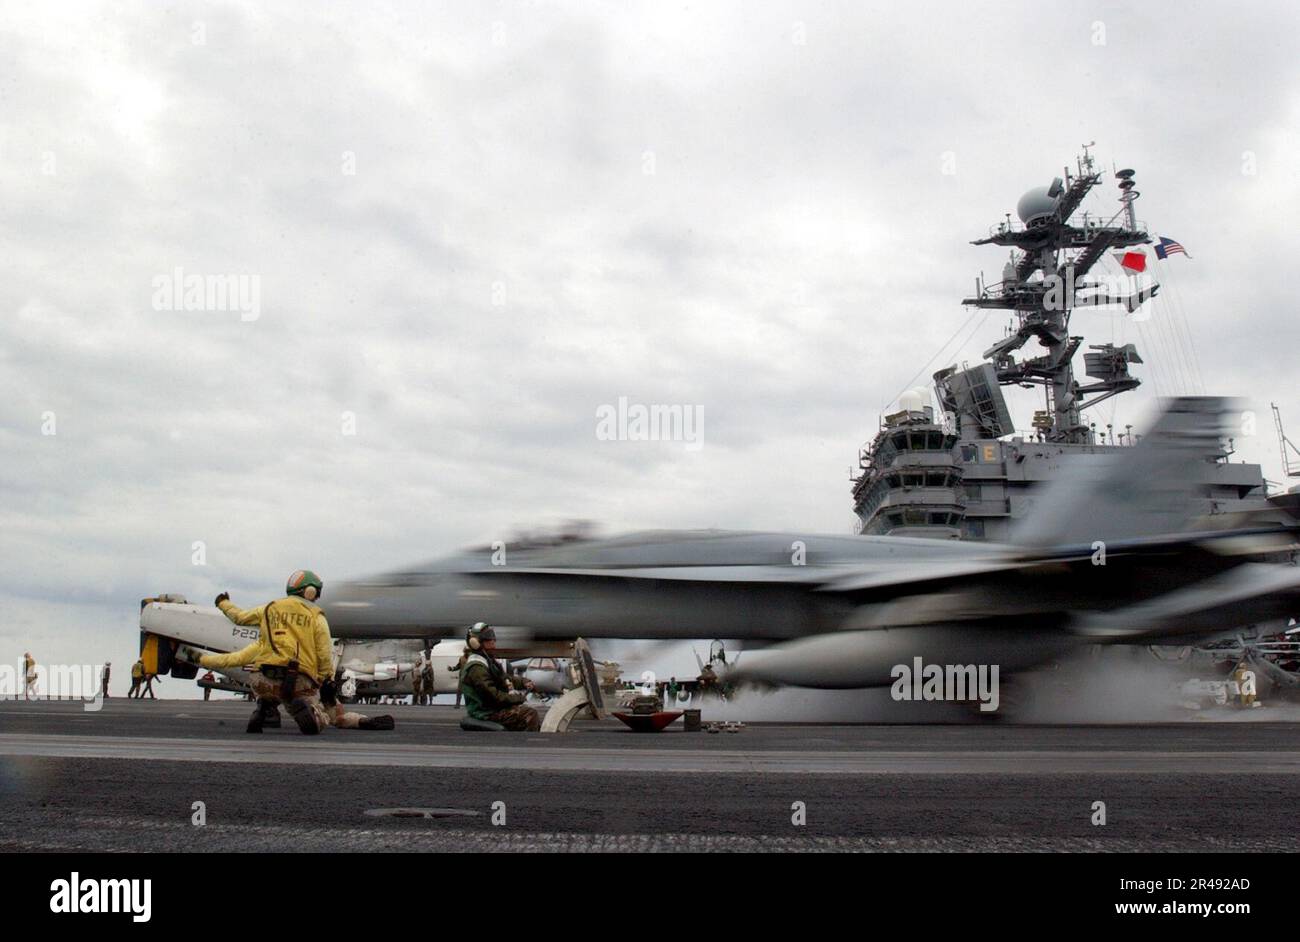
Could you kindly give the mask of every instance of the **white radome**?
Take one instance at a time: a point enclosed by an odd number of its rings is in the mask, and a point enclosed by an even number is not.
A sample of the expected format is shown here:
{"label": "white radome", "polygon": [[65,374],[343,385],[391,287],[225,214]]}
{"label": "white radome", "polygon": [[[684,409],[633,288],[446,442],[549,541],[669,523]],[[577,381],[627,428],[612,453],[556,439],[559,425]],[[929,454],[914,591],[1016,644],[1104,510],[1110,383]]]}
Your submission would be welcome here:
{"label": "white radome", "polygon": [[1058,198],[1049,196],[1047,186],[1040,186],[1027,191],[1019,200],[1017,206],[1017,214],[1022,222],[1028,226],[1054,214],[1057,208]]}
{"label": "white radome", "polygon": [[899,399],[899,407],[900,411],[913,412],[918,412],[922,411],[925,403],[925,395],[920,391],[916,389],[911,389],[903,393]]}

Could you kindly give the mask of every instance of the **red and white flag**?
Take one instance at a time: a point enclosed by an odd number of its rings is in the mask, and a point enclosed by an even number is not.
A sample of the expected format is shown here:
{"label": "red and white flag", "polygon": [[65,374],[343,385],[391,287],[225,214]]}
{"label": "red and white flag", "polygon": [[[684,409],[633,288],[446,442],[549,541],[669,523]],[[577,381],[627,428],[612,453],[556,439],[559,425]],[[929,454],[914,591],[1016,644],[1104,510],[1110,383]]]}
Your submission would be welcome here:
{"label": "red and white flag", "polygon": [[1128,251],[1121,253],[1117,253],[1115,257],[1123,268],[1133,273],[1140,273],[1145,271],[1146,267],[1146,257],[1143,252]]}

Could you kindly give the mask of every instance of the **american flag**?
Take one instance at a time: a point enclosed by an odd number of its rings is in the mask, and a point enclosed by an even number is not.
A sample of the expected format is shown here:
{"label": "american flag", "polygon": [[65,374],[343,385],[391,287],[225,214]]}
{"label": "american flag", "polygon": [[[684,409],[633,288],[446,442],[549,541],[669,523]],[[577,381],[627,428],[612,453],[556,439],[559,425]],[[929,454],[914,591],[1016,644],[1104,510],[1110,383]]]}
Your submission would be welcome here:
{"label": "american flag", "polygon": [[1155,246],[1155,252],[1158,258],[1162,260],[1173,254],[1181,253],[1190,258],[1183,246],[1174,240],[1161,236],[1159,244]]}

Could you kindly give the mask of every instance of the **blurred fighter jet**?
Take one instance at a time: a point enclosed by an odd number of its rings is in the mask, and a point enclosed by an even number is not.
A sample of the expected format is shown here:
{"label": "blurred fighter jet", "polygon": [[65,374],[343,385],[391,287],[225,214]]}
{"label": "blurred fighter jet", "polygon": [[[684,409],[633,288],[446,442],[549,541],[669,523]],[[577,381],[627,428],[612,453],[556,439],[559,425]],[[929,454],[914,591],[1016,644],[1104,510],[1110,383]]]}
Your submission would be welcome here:
{"label": "blurred fighter jet", "polygon": [[476,620],[495,625],[504,648],[583,638],[658,639],[733,638],[745,642],[745,658],[729,670],[729,680],[826,688],[889,686],[896,665],[914,663],[998,665],[1002,676],[1052,659],[1075,645],[1101,643],[1194,644],[1295,614],[1300,600],[1300,567],[1257,560],[1294,549],[1295,523],[1244,520],[1234,515],[1190,520],[1197,462],[1217,460],[1228,408],[1223,399],[1188,398],[1169,401],[1150,434],[1139,444],[1050,487],[1010,545],[908,538],[715,531],[658,531],[605,539],[581,538],[471,550],[444,560],[331,588],[323,604],[336,639],[457,637]]}
{"label": "blurred fighter jet", "polygon": [[576,638],[681,639],[724,637],[745,640],[751,650],[732,678],[830,689],[890,684],[892,667],[913,661],[999,664],[1004,673],[1041,663],[1080,643],[1181,643],[1239,633],[1242,627],[1293,615],[1300,600],[1300,567],[1255,561],[1294,548],[1294,526],[1224,517],[1189,520],[1195,462],[1217,460],[1228,403],[1211,397],[1170,400],[1152,431],[1139,445],[1052,486],[1010,545],[905,538],[712,531],[658,531],[618,537],[471,550],[442,561],[344,585],[331,592],[324,608],[338,637],[426,637],[458,631],[466,624],[484,620],[522,640]]}

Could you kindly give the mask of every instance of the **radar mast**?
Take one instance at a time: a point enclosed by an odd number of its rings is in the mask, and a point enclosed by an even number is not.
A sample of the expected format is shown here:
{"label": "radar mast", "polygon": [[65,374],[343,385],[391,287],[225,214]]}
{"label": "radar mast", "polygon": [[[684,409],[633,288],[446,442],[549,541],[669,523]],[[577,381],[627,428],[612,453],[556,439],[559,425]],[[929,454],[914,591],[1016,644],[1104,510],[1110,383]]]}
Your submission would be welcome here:
{"label": "radar mast", "polygon": [[[1159,289],[1153,284],[1128,295],[1112,294],[1106,286],[1086,278],[1105,252],[1152,242],[1136,218],[1133,203],[1139,195],[1134,186],[1132,169],[1118,171],[1121,208],[1113,218],[1102,223],[1085,213],[1074,219],[1088,193],[1103,180],[1085,144],[1072,175],[1067,167],[1063,176],[1023,194],[1017,206],[1019,225],[1008,219],[973,245],[1009,246],[1013,255],[999,283],[987,286],[978,281],[976,295],[963,300],[963,305],[1009,310],[1016,318],[1016,330],[982,354],[992,365],[998,385],[1045,386],[1045,409],[1035,415],[1034,426],[1047,441],[1092,444],[1094,435],[1080,417],[1083,410],[1119,393],[1136,388],[1141,382],[1127,372],[1130,363],[1142,363],[1134,345],[1095,344],[1085,356],[1088,385],[1077,383],[1072,361],[1084,338],[1070,334],[1070,316],[1074,307],[1122,304],[1132,312]],[[1041,355],[1017,359],[1014,354],[1033,339],[1045,350]]]}

